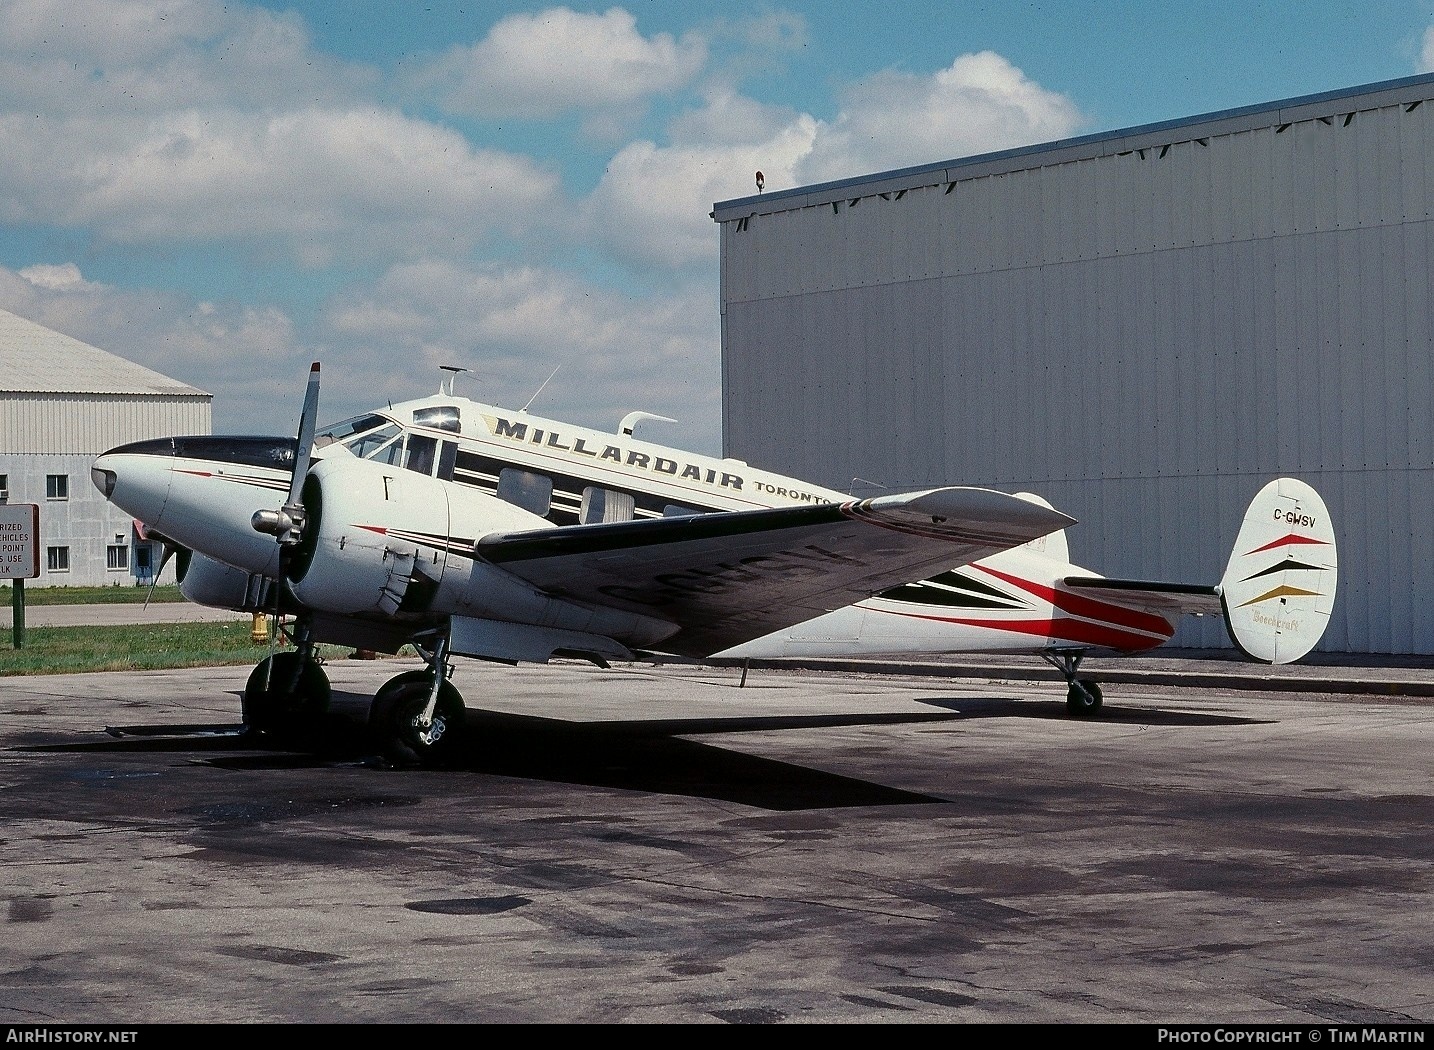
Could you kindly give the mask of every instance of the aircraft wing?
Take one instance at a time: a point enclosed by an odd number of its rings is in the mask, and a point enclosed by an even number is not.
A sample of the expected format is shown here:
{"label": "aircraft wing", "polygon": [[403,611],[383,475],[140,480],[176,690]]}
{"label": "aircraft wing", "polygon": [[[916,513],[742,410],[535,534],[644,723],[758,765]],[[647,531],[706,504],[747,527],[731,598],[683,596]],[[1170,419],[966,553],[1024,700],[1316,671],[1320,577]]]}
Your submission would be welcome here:
{"label": "aircraft wing", "polygon": [[581,526],[485,537],[476,544],[476,555],[558,598],[628,610],[672,622],[678,630],[662,644],[663,651],[702,657],[864,599],[892,586],[973,561],[1069,526],[1074,519],[1053,509],[1008,494],[980,488],[953,487],[851,502]]}
{"label": "aircraft wing", "polygon": [[1220,589],[1214,586],[1155,582],[1097,577],[1066,577],[1060,582],[1063,586],[1079,593],[1106,599],[1127,607],[1141,607],[1157,614],[1186,614],[1203,615],[1221,612]]}

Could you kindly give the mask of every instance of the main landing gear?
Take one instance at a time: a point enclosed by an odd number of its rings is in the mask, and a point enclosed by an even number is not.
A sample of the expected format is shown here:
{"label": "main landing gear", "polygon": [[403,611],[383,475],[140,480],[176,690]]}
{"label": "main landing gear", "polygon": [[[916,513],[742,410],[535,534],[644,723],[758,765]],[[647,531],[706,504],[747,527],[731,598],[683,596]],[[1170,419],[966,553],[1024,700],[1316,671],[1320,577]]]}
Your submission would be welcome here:
{"label": "main landing gear", "polygon": [[267,736],[278,742],[300,746],[310,745],[319,732],[331,698],[330,682],[317,657],[308,624],[301,622],[289,638],[297,647],[291,651],[276,652],[259,663],[249,675],[241,700],[242,719],[246,732]]}
{"label": "main landing gear", "polygon": [[447,764],[459,748],[465,730],[465,709],[462,697],[450,681],[451,667],[448,663],[448,639],[439,635],[432,650],[418,649],[429,666],[425,669],[407,671],[392,678],[376,693],[370,709],[369,724],[370,734],[388,760],[396,765],[430,767]]}
{"label": "main landing gear", "polygon": [[1102,704],[1102,694],[1099,684],[1091,678],[1077,679],[1079,666],[1085,654],[1082,649],[1043,650],[1040,655],[1060,671],[1068,683],[1067,710],[1069,714],[1079,717],[1093,716],[1100,711]]}
{"label": "main landing gear", "polygon": [[[439,637],[431,650],[418,648],[428,667],[400,673],[382,686],[372,699],[367,726],[369,738],[386,760],[400,766],[434,767],[450,762],[464,735],[466,709],[461,696],[451,682],[447,637]],[[241,704],[245,731],[267,738],[283,746],[310,747],[316,744],[331,698],[331,685],[315,650],[308,624],[301,619],[290,637],[296,649],[275,653],[259,663],[248,677]]]}

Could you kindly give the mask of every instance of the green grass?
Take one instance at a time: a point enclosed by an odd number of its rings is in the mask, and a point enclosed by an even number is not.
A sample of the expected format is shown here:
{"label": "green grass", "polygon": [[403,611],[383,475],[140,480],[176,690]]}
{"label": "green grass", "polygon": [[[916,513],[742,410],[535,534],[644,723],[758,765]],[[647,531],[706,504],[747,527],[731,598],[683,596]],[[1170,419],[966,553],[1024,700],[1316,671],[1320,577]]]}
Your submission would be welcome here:
{"label": "green grass", "polygon": [[[26,628],[23,648],[15,650],[13,632],[4,632],[0,639],[0,677],[109,671],[122,671],[254,664],[268,655],[268,642],[255,643],[250,638],[251,624],[244,621],[142,625]],[[347,658],[350,648],[319,646],[319,655],[326,660]]]}
{"label": "green grass", "polygon": [[[154,587],[152,595],[149,587],[127,586],[78,587],[37,587],[28,584],[22,591],[26,608],[34,606],[131,603],[135,604],[184,601],[177,584]],[[14,603],[11,585],[0,586],[0,607],[9,607]]]}

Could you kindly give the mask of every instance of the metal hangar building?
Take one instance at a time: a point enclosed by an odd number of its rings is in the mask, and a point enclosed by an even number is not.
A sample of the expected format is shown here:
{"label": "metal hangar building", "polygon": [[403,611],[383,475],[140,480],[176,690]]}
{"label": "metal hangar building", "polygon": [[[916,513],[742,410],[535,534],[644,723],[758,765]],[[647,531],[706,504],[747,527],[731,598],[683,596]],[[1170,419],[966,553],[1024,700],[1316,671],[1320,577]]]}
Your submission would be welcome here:
{"label": "metal hangar building", "polygon": [[[1322,492],[1337,531],[1341,569],[1333,619],[1319,648],[1334,652],[1434,655],[1434,426],[1434,76],[1421,76],[718,203],[725,454],[862,496],[947,483],[1036,492],[1079,520],[1067,533],[1074,561],[1100,574],[1191,583],[1218,583],[1248,501],[1267,480],[1300,476]],[[1228,647],[1222,624],[1187,617],[1172,645]]]}
{"label": "metal hangar building", "polygon": [[137,536],[133,521],[106,501],[90,481],[90,468],[97,455],[121,443],[179,433],[210,434],[212,395],[6,311],[0,310],[0,487],[0,501],[38,505],[40,574],[31,586],[148,585],[160,568],[159,545]]}

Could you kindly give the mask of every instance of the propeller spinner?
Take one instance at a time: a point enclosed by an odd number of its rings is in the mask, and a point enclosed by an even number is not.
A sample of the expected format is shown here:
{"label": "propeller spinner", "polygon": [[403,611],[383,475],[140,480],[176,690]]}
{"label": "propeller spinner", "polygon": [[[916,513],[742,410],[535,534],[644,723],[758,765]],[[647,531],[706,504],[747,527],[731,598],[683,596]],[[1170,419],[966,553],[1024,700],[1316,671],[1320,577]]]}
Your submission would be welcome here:
{"label": "propeller spinner", "polygon": [[301,500],[302,488],[309,469],[319,393],[320,362],[312,362],[306,394],[301,416],[292,479],[285,503],[280,509],[255,511],[250,523],[256,531],[275,536],[281,547],[290,547],[298,543],[304,520],[304,510]]}
{"label": "propeller spinner", "polygon": [[277,684],[273,677],[280,629],[280,614],[288,556],[299,541],[304,523],[304,510],[301,497],[310,462],[318,399],[320,368],[319,362],[313,362],[301,414],[292,477],[286,500],[280,510],[257,510],[251,518],[251,525],[258,532],[275,536],[279,546],[278,577],[274,584],[273,626],[270,632],[270,657],[259,666],[263,669],[262,677],[256,688],[267,704],[274,703],[272,696],[275,691],[291,698],[299,686],[303,669],[309,664],[307,654],[292,662],[288,679]]}

